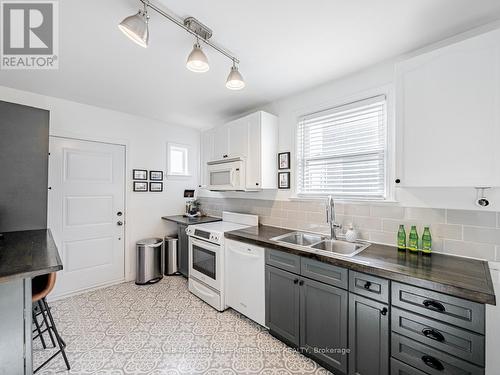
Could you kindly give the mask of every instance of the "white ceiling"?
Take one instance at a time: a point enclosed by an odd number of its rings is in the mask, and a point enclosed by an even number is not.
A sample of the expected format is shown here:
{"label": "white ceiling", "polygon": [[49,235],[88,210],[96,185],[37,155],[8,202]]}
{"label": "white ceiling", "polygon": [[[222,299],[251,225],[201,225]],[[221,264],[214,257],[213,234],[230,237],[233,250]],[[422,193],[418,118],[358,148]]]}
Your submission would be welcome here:
{"label": "white ceiling", "polygon": [[131,42],[118,30],[117,25],[123,18],[137,11],[140,2],[136,0],[60,0],[60,68],[56,71],[0,71],[0,85],[16,88],[199,128],[208,127],[263,104],[317,85],[493,20],[500,18],[500,0],[313,0],[161,0],[163,8],[171,10],[181,17],[194,16],[214,30],[213,40],[237,55],[241,61],[241,71],[247,83],[246,89],[239,92],[228,91],[224,85],[231,61],[209,48],[205,48],[211,64],[210,72],[200,75],[185,69],[185,60],[192,47],[193,37],[151,11],[149,49],[144,49]]}

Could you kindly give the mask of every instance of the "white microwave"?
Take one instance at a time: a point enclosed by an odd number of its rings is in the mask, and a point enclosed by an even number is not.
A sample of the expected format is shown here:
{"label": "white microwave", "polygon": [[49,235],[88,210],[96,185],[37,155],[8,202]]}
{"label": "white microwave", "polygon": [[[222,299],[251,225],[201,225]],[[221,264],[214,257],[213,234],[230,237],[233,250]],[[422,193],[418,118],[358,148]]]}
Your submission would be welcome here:
{"label": "white microwave", "polygon": [[226,159],[215,161],[207,162],[208,184],[207,188],[210,190],[219,191],[244,191],[246,186],[245,179],[245,161],[239,158],[234,158],[232,159]]}

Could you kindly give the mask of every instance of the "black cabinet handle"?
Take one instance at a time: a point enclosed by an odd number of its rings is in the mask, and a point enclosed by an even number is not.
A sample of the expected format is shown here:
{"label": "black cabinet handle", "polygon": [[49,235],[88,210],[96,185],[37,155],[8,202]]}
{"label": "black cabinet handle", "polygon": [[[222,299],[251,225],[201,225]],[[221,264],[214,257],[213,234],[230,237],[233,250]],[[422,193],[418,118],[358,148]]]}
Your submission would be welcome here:
{"label": "black cabinet handle", "polygon": [[302,280],[300,280],[299,283],[300,286],[304,285],[304,281]]}
{"label": "black cabinet handle", "polygon": [[388,310],[385,306],[384,308],[381,309],[383,310],[380,310],[381,315],[385,316],[386,315],[387,315]]}
{"label": "black cabinet handle", "polygon": [[425,355],[421,357],[422,361],[428,366],[434,369],[439,371],[443,371],[444,369],[444,367],[442,363],[437,359],[433,357],[428,355]]}
{"label": "black cabinet handle", "polygon": [[422,329],[422,334],[428,338],[440,342],[446,341],[444,337],[440,332],[430,328],[426,328]]}
{"label": "black cabinet handle", "polygon": [[369,290],[372,284],[370,283],[372,282],[366,281],[366,283],[364,285],[364,289]]}
{"label": "black cabinet handle", "polygon": [[298,284],[299,280],[298,279],[294,279],[293,282],[294,284]]}
{"label": "black cabinet handle", "polygon": [[432,300],[424,300],[423,303],[424,306],[429,309],[440,312],[444,312],[445,311],[445,307],[440,303],[436,301]]}

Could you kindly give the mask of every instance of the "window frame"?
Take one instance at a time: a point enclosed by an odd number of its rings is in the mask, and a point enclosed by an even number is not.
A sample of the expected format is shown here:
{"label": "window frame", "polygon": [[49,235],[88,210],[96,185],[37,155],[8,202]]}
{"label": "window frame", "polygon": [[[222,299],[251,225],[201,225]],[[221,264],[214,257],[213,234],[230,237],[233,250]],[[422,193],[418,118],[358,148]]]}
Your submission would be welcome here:
{"label": "window frame", "polygon": [[[190,146],[185,144],[173,143],[169,142],[167,145],[167,177],[191,177],[190,164]],[[184,173],[176,173],[172,172],[172,168],[171,161],[172,163],[171,153],[173,149],[178,149],[182,150],[183,154],[184,164]]]}
{"label": "window frame", "polygon": [[386,125],[384,162],[385,164],[385,197],[375,199],[367,197],[351,197],[341,196],[333,194],[336,201],[349,203],[350,202],[396,203],[394,179],[395,173],[396,148],[395,145],[396,138],[395,121],[395,97],[393,84],[388,84],[383,86],[338,99],[333,101],[326,102],[319,106],[311,106],[294,112],[295,122],[293,128],[293,148],[295,155],[295,163],[292,171],[293,189],[292,195],[289,199],[306,201],[317,200],[322,200],[330,194],[324,193],[305,193],[299,192],[299,152],[298,133],[300,121],[302,117],[315,113],[329,110],[379,96],[385,96],[386,102]]}

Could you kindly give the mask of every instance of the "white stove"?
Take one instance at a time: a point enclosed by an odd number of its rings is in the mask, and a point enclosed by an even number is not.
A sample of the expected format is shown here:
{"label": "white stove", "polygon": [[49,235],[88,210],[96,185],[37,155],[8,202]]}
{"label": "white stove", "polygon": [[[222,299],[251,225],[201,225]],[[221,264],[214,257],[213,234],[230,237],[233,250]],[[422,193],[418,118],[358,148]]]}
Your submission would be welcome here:
{"label": "white stove", "polygon": [[225,266],[224,261],[225,256],[224,243],[224,232],[246,228],[246,227],[258,225],[258,216],[227,212],[223,212],[223,220],[219,222],[215,222],[188,226],[186,232],[189,237],[189,280],[188,285],[191,292],[221,312],[226,308],[224,296],[224,270]]}

